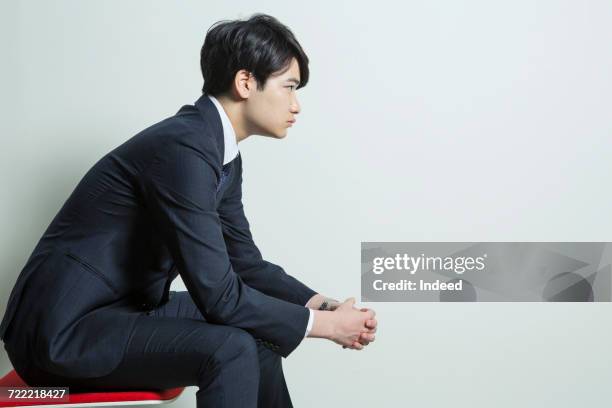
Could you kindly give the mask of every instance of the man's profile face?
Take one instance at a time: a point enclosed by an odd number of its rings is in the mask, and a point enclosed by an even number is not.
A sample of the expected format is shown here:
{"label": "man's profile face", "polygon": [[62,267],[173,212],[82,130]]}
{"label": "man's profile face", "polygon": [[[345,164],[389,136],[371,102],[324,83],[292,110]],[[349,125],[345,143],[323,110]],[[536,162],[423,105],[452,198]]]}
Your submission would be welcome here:
{"label": "man's profile face", "polygon": [[246,102],[245,113],[249,122],[253,133],[276,138],[283,138],[287,135],[287,130],[292,124],[300,110],[300,106],[297,99],[296,90],[298,84],[300,80],[300,75],[299,66],[296,59],[292,58],[289,68],[283,73],[270,76],[267,80],[263,90],[258,90],[255,86],[253,91],[249,96]]}

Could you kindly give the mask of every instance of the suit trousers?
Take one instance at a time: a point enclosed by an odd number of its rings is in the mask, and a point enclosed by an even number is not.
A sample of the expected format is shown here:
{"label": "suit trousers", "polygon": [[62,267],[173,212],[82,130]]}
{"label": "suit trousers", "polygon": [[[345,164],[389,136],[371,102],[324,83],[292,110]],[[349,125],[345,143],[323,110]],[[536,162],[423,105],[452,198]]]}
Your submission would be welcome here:
{"label": "suit trousers", "polygon": [[[6,347],[11,361],[16,370],[30,386],[67,386],[72,391],[138,389],[162,389],[186,386],[199,386],[196,396],[197,408],[226,407],[293,407],[282,370],[281,356],[270,350],[244,330],[229,326],[207,323],[187,291],[172,292],[168,302],[157,308],[144,313],[138,317],[123,360],[111,373],[102,377],[81,379],[65,378],[41,370],[18,356],[11,355],[10,347]],[[6,340],[10,343],[10,332]]]}

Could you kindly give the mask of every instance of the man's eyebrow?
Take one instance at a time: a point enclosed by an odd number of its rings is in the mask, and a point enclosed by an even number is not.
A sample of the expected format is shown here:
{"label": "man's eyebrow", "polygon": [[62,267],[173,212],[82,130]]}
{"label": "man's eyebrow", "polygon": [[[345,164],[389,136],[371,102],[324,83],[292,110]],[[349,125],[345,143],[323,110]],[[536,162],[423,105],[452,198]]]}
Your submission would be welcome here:
{"label": "man's eyebrow", "polygon": [[300,81],[298,79],[294,78],[290,78],[286,81],[295,83],[296,86],[300,84]]}

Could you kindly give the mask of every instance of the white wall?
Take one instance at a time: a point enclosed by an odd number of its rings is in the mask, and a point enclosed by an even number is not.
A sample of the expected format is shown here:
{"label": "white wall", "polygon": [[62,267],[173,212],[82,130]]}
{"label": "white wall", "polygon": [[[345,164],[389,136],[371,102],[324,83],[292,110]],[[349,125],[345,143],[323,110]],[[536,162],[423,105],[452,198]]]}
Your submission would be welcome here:
{"label": "white wall", "polygon": [[[144,128],[196,100],[200,93],[199,52],[207,28],[219,19],[247,17],[254,12],[269,12],[291,27],[311,58],[311,83],[298,93],[303,111],[285,141],[254,137],[240,144],[244,160],[245,206],[256,241],[265,256],[324,294],[340,298],[360,295],[360,241],[610,241],[612,226],[610,181],[612,84],[612,3],[605,1],[503,1],[315,2],[257,1],[208,2],[198,1],[2,1],[0,5],[0,95],[2,148],[0,152],[0,277],[0,312],[4,311],[12,285],[39,237],[87,169],[102,155]],[[378,313],[380,328],[376,342],[361,352],[343,350],[330,342],[308,339],[283,363],[295,407],[313,407],[318,397],[326,406],[377,407],[406,406],[424,407],[607,406],[612,375],[610,304],[442,304],[369,303]],[[194,407],[196,390],[191,387],[174,407]],[[2,348],[0,371],[11,368]]]}

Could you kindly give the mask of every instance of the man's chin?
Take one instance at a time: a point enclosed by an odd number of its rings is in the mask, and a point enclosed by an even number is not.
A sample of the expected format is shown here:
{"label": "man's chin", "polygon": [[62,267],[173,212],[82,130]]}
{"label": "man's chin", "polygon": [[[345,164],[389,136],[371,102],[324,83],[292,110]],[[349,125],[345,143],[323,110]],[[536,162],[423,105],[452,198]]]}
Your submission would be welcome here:
{"label": "man's chin", "polygon": [[264,136],[273,138],[278,139],[282,139],[286,137],[288,133],[286,129],[285,130],[278,133],[269,133],[262,135]]}

